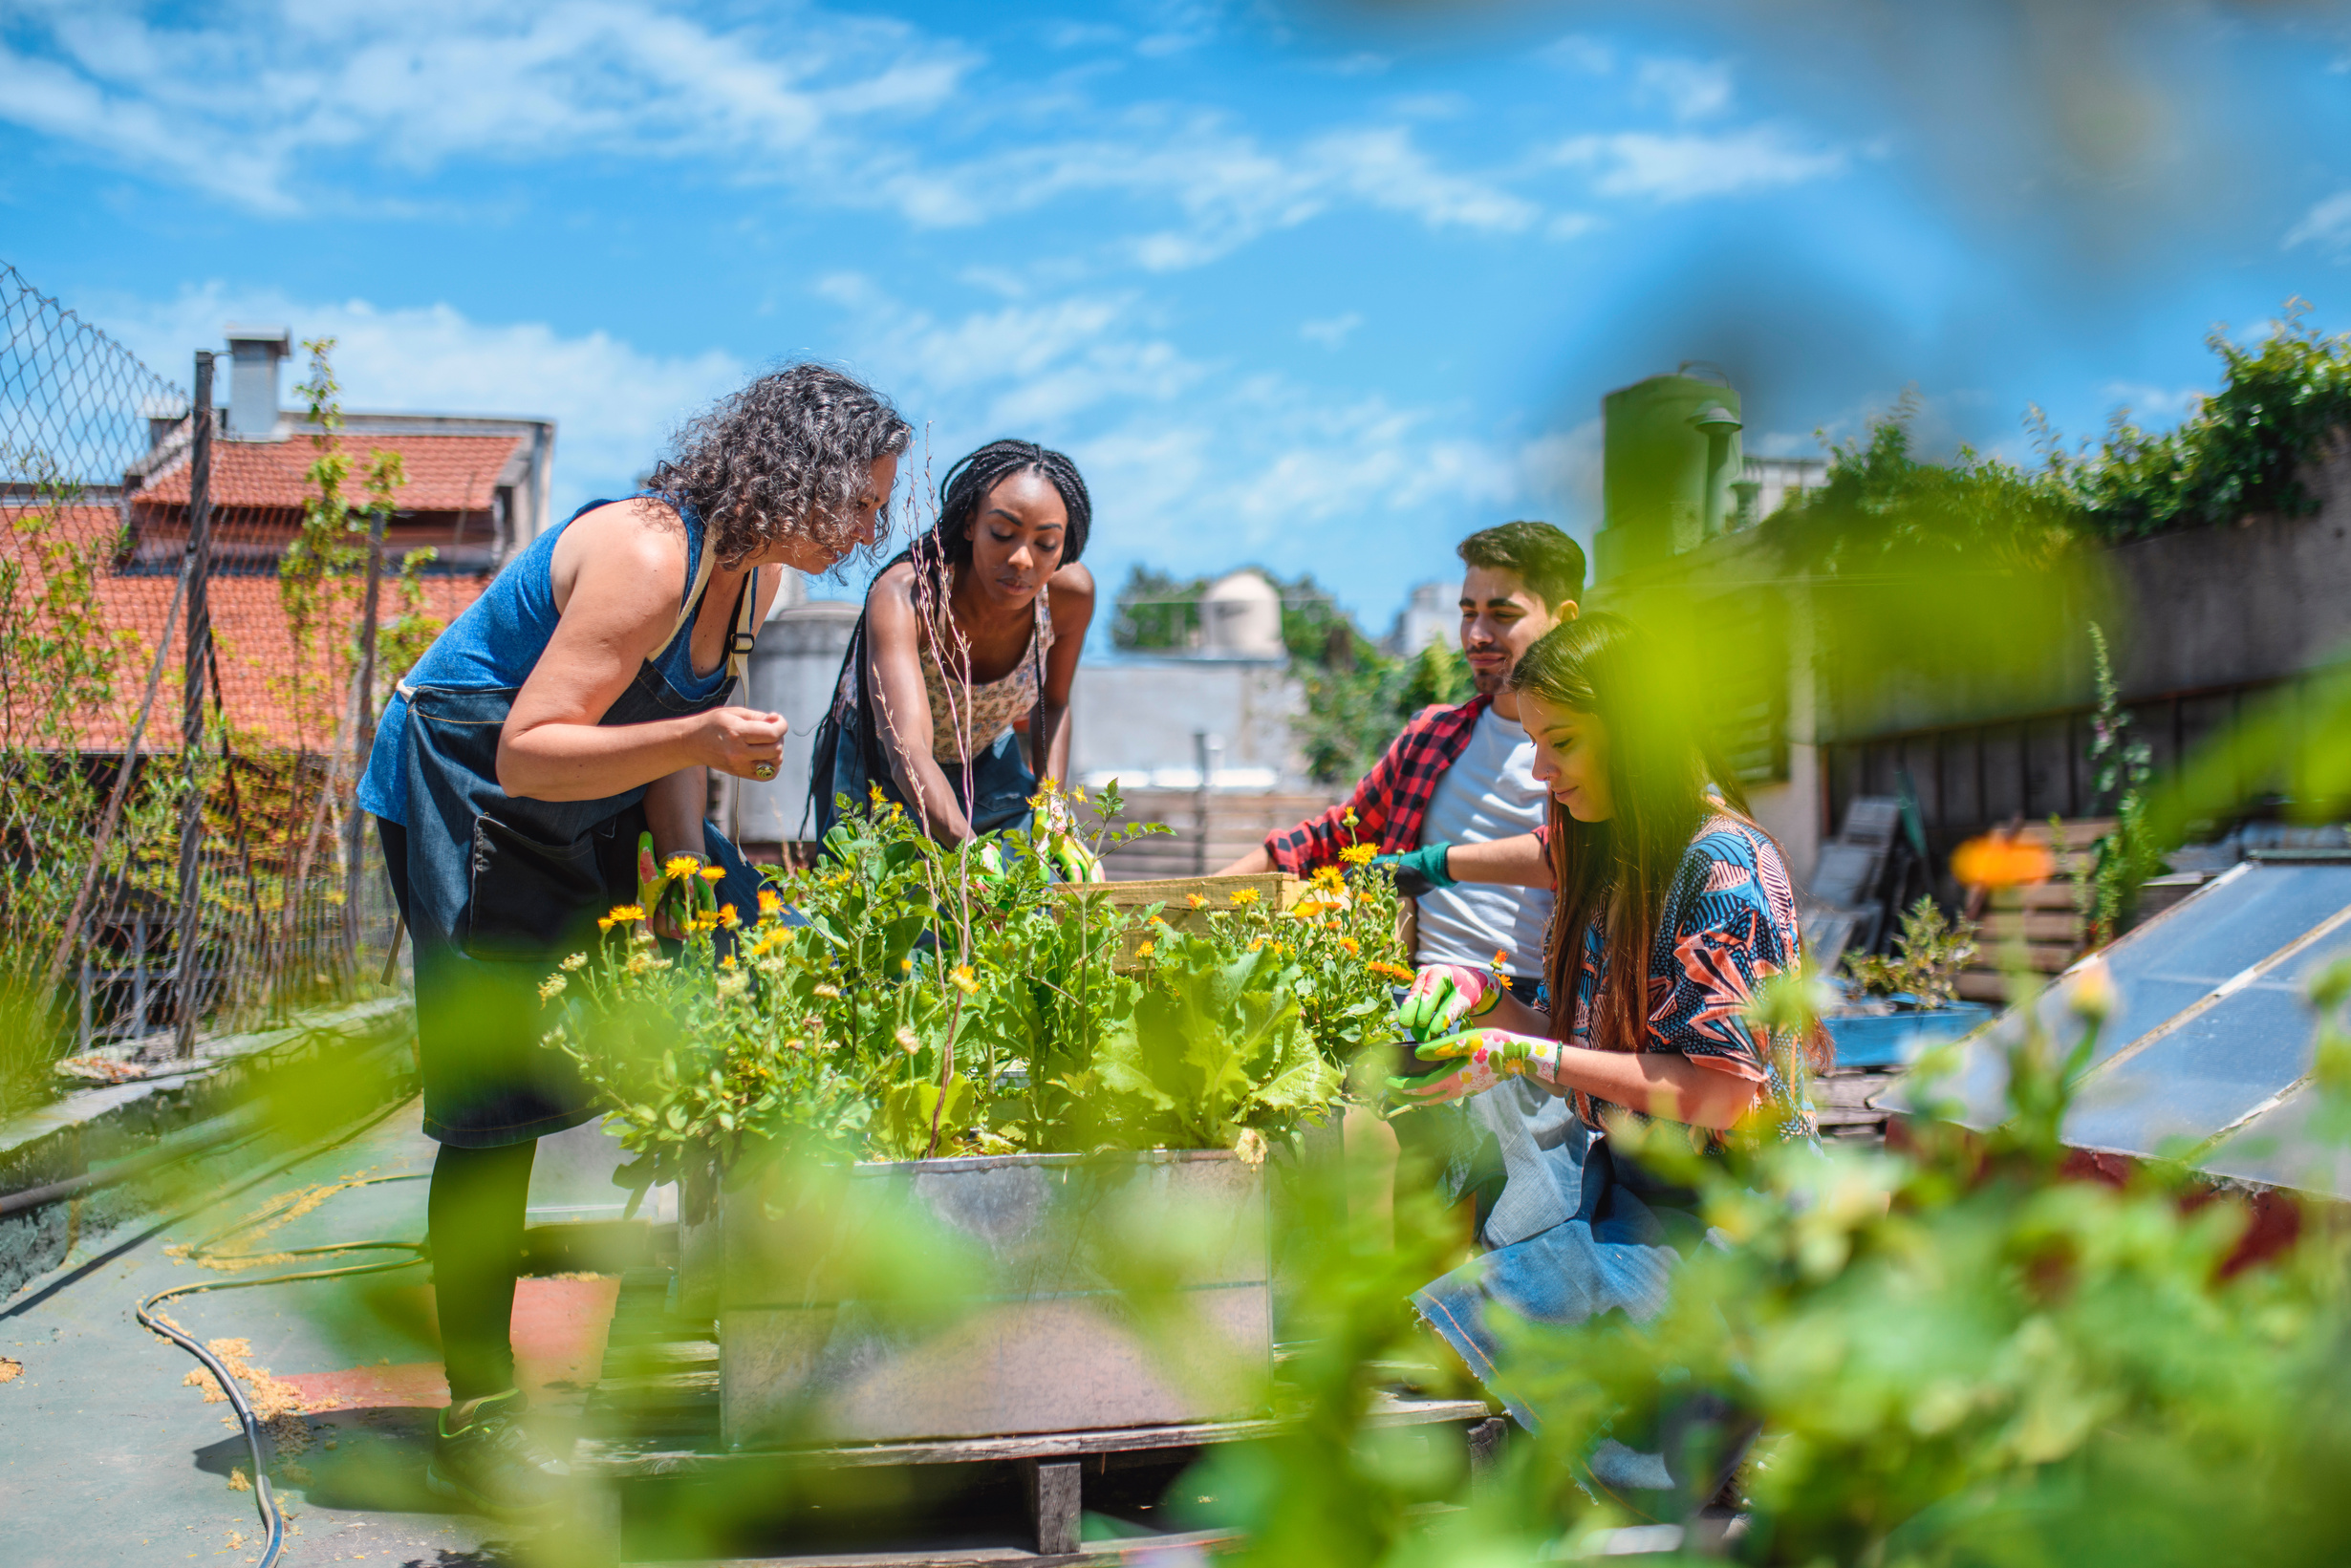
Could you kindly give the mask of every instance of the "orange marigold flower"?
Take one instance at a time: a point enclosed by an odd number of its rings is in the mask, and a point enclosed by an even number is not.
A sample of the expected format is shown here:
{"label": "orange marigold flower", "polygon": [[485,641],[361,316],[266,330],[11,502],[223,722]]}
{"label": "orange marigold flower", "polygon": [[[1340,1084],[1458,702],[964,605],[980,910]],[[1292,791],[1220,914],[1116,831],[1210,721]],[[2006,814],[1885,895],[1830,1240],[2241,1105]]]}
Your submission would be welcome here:
{"label": "orange marigold flower", "polygon": [[646,916],[644,909],[640,905],[629,904],[615,907],[604,920],[612,924],[625,924],[643,920]]}
{"label": "orange marigold flower", "polygon": [[739,925],[739,916],[735,906],[732,903],[722,905],[718,913],[718,922],[723,928],[733,929]]}
{"label": "orange marigold flower", "polygon": [[1198,909],[1204,907],[1207,902],[1206,896],[1197,893],[1187,894],[1187,902],[1192,909]]}
{"label": "orange marigold flower", "polygon": [[970,965],[958,965],[950,972],[950,978],[955,985],[967,996],[976,995],[980,989],[974,971]]}
{"label": "orange marigold flower", "polygon": [[671,857],[664,862],[663,870],[666,878],[681,881],[697,873],[701,868],[700,857],[688,854],[679,854]]}
{"label": "orange marigold flower", "polygon": [[2054,860],[2046,847],[1989,834],[1966,842],[1953,850],[1950,866],[1955,881],[1969,887],[2002,888],[2045,881],[2055,872]]}
{"label": "orange marigold flower", "polygon": [[698,873],[702,879],[715,885],[724,879],[726,872],[723,867],[707,866],[701,869]]}
{"label": "orange marigold flower", "polygon": [[1413,977],[1413,972],[1401,966],[1379,960],[1367,961],[1366,967],[1370,973],[1401,982],[1410,983]]}
{"label": "orange marigold flower", "polygon": [[1147,940],[1139,944],[1136,950],[1136,956],[1146,958],[1153,956],[1155,950],[1155,942]]}
{"label": "orange marigold flower", "polygon": [[1360,947],[1357,941],[1349,937],[1342,936],[1339,940],[1339,945],[1350,956],[1357,956],[1360,952]]}
{"label": "orange marigold flower", "polygon": [[763,889],[758,892],[758,904],[760,913],[763,917],[772,917],[781,913],[783,904],[781,896],[772,890]]}

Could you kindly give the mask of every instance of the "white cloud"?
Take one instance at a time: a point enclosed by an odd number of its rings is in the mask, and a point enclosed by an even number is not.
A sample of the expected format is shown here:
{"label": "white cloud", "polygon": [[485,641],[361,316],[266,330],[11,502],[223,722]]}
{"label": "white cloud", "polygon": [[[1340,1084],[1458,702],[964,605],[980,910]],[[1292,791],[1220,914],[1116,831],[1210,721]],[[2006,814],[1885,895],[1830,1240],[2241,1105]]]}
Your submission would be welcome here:
{"label": "white cloud", "polygon": [[1349,311],[1334,317],[1307,320],[1300,325],[1299,333],[1302,338],[1334,351],[1342,346],[1348,336],[1364,323],[1361,313]]}
{"label": "white cloud", "polygon": [[1849,155],[1839,149],[1812,149],[1796,144],[1786,132],[1770,125],[1715,135],[1633,132],[1575,137],[1558,145],[1553,156],[1563,165],[1594,169],[1593,191],[1607,197],[1646,197],[1668,203],[1795,184],[1836,175],[1847,166]]}
{"label": "white cloud", "polygon": [[2189,387],[2168,389],[2147,384],[2116,381],[2108,383],[2103,390],[2103,394],[2132,413],[2136,422],[2160,424],[2173,422],[2198,410],[2208,394],[2201,389]]}
{"label": "white cloud", "polygon": [[1616,57],[1613,48],[1603,41],[1582,34],[1566,34],[1538,50],[1535,58],[1556,67],[1596,75],[1607,75],[1615,69]]}
{"label": "white cloud", "polygon": [[[447,305],[383,311],[365,301],[300,301],[273,291],[238,292],[213,283],[163,302],[97,299],[85,313],[168,377],[186,386],[193,351],[219,344],[226,321],[286,323],[301,338],[334,336],[334,362],[346,409],[385,412],[484,413],[556,419],[555,501],[560,513],[593,496],[617,494],[651,464],[674,428],[700,409],[746,381],[753,369],[722,351],[674,356],[649,354],[603,332],[569,336],[541,322],[476,323]],[[283,397],[290,407],[300,359],[285,374]]]}
{"label": "white cloud", "polygon": [[0,116],[144,172],[162,172],[259,210],[291,210],[306,202],[305,163],[317,155],[356,151],[419,172],[455,159],[525,160],[592,151],[661,158],[725,156],[752,168],[783,156],[822,177],[857,161],[859,121],[920,118],[947,101],[977,56],[895,23],[799,11],[782,27],[720,30],[641,0],[411,0],[396,7],[295,7],[274,14],[232,9],[210,25],[153,26],[128,6],[35,0],[19,14],[47,21],[47,54],[0,53]]}
{"label": "white cloud", "polygon": [[[1134,204],[1131,231],[1103,241],[1108,252],[1154,271],[1197,265],[1340,206],[1397,213],[1430,226],[1513,233],[1537,226],[1543,210],[1498,178],[1450,167],[1415,141],[1410,123],[1440,107],[1432,99],[1392,108],[1386,122],[1308,130],[1278,141],[1256,135],[1224,111],[1167,102],[1092,103],[1065,76],[1024,93],[992,69],[988,93],[965,91],[983,60],[971,47],[902,24],[799,7],[776,24],[714,23],[661,0],[423,0],[369,10],[312,6],[270,15],[235,7],[186,25],[150,24],[135,0],[28,0],[0,53],[0,118],[79,148],[86,156],[275,215],[399,200],[371,193],[366,165],[416,178],[457,164],[550,164],[590,156],[706,166],[745,184],[781,184],[822,205],[891,212],[920,227],[970,226],[1056,202],[1113,195]],[[1215,31],[1216,7],[1163,7],[1162,29],[1197,41]],[[1055,41],[1101,43],[1089,32]]]}
{"label": "white cloud", "polygon": [[2307,244],[2340,253],[2351,253],[2351,188],[2316,203],[2285,238],[2283,244],[2287,249]]}
{"label": "white cloud", "polygon": [[1730,66],[1725,62],[1702,62],[1677,58],[1650,58],[1642,62],[1635,76],[1640,97],[1662,102],[1673,118],[1686,122],[1714,117],[1730,107],[1733,92]]}

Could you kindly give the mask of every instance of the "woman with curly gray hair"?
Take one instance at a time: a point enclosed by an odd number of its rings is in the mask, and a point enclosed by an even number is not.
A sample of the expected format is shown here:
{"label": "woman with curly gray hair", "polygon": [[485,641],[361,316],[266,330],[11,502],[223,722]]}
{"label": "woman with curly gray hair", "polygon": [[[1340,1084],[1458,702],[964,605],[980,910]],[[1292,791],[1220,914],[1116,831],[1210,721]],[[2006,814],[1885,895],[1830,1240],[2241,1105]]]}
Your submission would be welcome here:
{"label": "woman with curly gray hair", "polygon": [[391,885],[412,938],[425,1131],[441,1143],[428,1201],[428,1230],[451,1407],[442,1412],[427,1481],[437,1493],[485,1513],[536,1514],[560,1500],[568,1468],[521,1423],[508,1329],[535,1140],[593,1117],[591,1096],[566,1057],[543,1044],[542,985],[561,959],[594,938],[598,917],[667,883],[660,869],[684,859],[747,915],[760,886],[738,853],[704,819],[707,770],[772,779],[786,727],[782,716],[728,702],[787,567],[821,573],[881,531],[911,429],[884,398],[838,370],[799,363],[762,377],[686,426],[642,494],[591,504],[531,543],[426,651],[385,709],[358,796],[377,818]]}

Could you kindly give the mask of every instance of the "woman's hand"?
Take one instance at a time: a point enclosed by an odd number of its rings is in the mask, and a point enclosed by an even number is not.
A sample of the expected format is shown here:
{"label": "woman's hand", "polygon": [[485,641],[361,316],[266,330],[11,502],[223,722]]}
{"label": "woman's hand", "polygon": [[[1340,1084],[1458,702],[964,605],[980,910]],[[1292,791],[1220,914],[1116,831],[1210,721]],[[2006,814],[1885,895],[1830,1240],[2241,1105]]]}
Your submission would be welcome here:
{"label": "woman's hand", "polygon": [[1491,974],[1458,965],[1434,964],[1419,968],[1404,999],[1396,1006],[1396,1021],[1413,1041],[1426,1041],[1450,1033],[1465,1019],[1482,1016],[1497,1005],[1504,988]]}
{"label": "woman's hand", "polygon": [[725,774],[766,782],[774,778],[781,762],[782,742],[788,726],[781,714],[730,706],[714,709],[702,716],[696,740],[705,764]]}
{"label": "woman's hand", "polygon": [[1549,1083],[1557,1079],[1560,1050],[1558,1042],[1495,1029],[1475,1029],[1419,1044],[1414,1054],[1418,1061],[1436,1064],[1438,1070],[1423,1076],[1399,1076],[1388,1080],[1389,1092],[1407,1106],[1447,1104],[1479,1093],[1513,1076],[1530,1076]]}

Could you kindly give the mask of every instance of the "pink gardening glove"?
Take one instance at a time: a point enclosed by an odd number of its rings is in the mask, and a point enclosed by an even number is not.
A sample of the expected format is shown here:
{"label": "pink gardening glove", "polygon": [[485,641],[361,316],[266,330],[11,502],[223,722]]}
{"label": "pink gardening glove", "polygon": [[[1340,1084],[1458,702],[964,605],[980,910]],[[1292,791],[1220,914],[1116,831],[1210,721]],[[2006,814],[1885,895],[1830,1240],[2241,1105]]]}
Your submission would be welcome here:
{"label": "pink gardening glove", "polygon": [[1391,1095],[1409,1106],[1447,1104],[1485,1091],[1509,1077],[1524,1076],[1556,1083],[1560,1058],[1559,1042],[1496,1029],[1473,1029],[1420,1044],[1413,1053],[1418,1061],[1434,1064],[1437,1070],[1422,1076],[1392,1077],[1387,1082]]}

